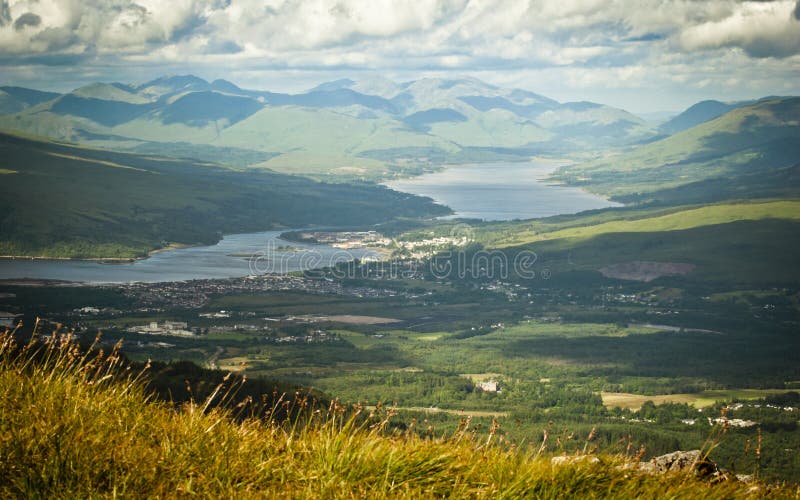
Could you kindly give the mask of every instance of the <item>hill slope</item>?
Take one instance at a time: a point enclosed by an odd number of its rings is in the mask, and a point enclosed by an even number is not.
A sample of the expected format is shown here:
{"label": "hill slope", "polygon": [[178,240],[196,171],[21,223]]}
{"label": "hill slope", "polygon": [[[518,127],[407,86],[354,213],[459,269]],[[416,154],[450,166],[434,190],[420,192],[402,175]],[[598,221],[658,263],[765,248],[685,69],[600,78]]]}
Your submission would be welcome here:
{"label": "hill slope", "polygon": [[16,197],[5,196],[0,202],[0,255],[32,255],[54,257],[135,257],[169,243],[195,244],[216,242],[222,234],[317,224],[372,224],[398,217],[446,213],[447,209],[434,205],[428,200],[394,192],[382,187],[327,184],[265,171],[241,172],[188,160],[166,160],[162,158],[80,148],[0,134],[0,175],[4,188]]}
{"label": "hill slope", "polygon": [[[458,498],[492,496],[556,498],[565,497],[680,497],[733,498],[768,492],[767,486],[759,483],[744,485],[733,480],[711,485],[687,474],[647,475],[619,468],[622,457],[580,457],[556,466],[547,455],[497,446],[498,428],[487,435],[473,438],[468,425],[450,437],[420,437],[412,430],[391,430],[392,413],[379,410],[366,415],[347,418],[348,409],[333,403],[326,413],[284,424],[272,419],[235,422],[229,412],[207,407],[213,398],[177,409],[149,400],[139,382],[118,375],[118,359],[114,354],[81,360],[68,342],[43,349],[43,362],[30,364],[29,354],[17,355],[9,335],[0,337],[0,476],[0,494],[5,497],[58,496],[174,496],[181,493],[209,497],[288,497],[309,498],[396,497],[419,498],[449,496]],[[794,492],[788,487],[769,487],[773,495],[790,497]],[[304,400],[296,396],[287,406],[302,407]]]}
{"label": "hill slope", "polygon": [[741,105],[725,103],[714,100],[705,100],[697,103],[691,106],[676,116],[659,126],[660,130],[670,135],[690,128],[718,117]]}
{"label": "hill slope", "polygon": [[[556,177],[625,202],[696,202],[713,200],[740,196],[754,197],[798,195],[796,166],[800,161],[800,97],[767,100],[735,109],[715,119],[658,141],[638,147],[632,151],[587,164],[575,165],[561,170]],[[715,194],[715,185],[723,187]]]}

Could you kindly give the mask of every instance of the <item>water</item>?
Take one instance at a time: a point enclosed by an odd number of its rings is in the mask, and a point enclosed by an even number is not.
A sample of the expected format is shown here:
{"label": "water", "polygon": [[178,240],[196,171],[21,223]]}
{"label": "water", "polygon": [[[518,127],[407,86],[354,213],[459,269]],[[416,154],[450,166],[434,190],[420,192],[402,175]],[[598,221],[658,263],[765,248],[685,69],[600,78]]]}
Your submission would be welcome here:
{"label": "water", "polygon": [[390,182],[386,185],[396,190],[429,197],[453,209],[455,214],[446,218],[470,218],[494,221],[537,218],[563,214],[567,214],[620,205],[577,188],[550,184],[545,179],[558,167],[550,163],[505,163],[452,166],[440,172],[427,174],[414,178]]}
{"label": "water", "polygon": [[[313,245],[285,241],[279,238],[280,230],[255,233],[228,235],[215,245],[171,250],[157,253],[146,259],[128,263],[104,263],[87,261],[9,260],[0,260],[0,279],[46,279],[98,283],[184,281],[183,280],[239,277],[270,272],[287,272],[311,269],[367,256],[373,256],[374,252],[362,249],[342,250],[325,245]],[[283,251],[279,248],[288,246],[303,250],[300,251]]]}
{"label": "water", "polygon": [[[286,272],[311,269],[351,259],[374,255],[366,250],[339,250],[330,246],[292,243],[280,239],[278,230],[256,233],[228,235],[215,245],[165,251],[135,262],[110,264],[86,261],[0,260],[0,279],[48,279],[94,283],[149,282],[238,277],[269,272]],[[452,208],[456,213],[452,217],[474,218],[488,220],[504,220],[536,218],[618,205],[576,188],[548,184],[545,179],[556,167],[551,164],[529,163],[491,163],[450,167],[443,171],[424,175],[413,179],[389,182],[388,186],[397,190],[429,197]],[[303,249],[299,252],[277,251],[285,245]]]}

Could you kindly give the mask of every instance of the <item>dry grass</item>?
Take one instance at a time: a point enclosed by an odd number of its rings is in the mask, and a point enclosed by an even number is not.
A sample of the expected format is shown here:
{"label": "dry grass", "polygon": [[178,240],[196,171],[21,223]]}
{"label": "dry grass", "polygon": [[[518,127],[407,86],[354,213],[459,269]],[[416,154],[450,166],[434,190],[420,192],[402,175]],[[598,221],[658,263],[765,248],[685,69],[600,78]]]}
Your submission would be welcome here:
{"label": "dry grass", "polygon": [[[218,498],[279,497],[310,498],[396,497],[541,498],[598,497],[623,498],[733,498],[764,495],[795,496],[797,491],[729,482],[712,485],[689,476],[651,476],[618,469],[624,458],[600,455],[598,464],[585,460],[553,466],[544,446],[528,452],[502,443],[502,430],[495,424],[488,435],[476,436],[468,418],[454,435],[436,438],[413,428],[396,433],[387,426],[395,411],[383,408],[346,407],[334,402],[326,410],[307,406],[302,417],[283,421],[268,417],[235,420],[232,414],[244,408],[211,409],[210,402],[225,398],[226,388],[221,386],[206,402],[187,404],[178,409],[147,396],[140,381],[144,374],[125,371],[116,350],[107,355],[98,350],[83,351],[59,332],[20,347],[8,332],[0,337],[0,497],[172,497],[195,496]],[[303,408],[308,399],[298,396],[277,402],[272,414],[284,407]]]}

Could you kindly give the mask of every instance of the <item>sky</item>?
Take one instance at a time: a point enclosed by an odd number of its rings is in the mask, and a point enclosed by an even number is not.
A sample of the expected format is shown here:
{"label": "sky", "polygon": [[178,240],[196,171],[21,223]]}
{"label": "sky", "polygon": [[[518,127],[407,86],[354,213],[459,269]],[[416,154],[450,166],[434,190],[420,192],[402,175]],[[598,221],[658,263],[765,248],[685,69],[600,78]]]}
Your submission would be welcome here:
{"label": "sky", "polygon": [[772,95],[800,95],[800,0],[750,1],[724,0],[413,0],[0,0],[0,83],[64,92],[93,81],[143,82],[166,74],[193,74],[211,80],[222,77],[246,88],[298,93],[322,82],[343,78],[360,79],[383,77],[402,82],[424,77],[474,77],[496,85],[523,88],[562,101],[588,100],[617,106],[639,113],[680,110],[702,99],[737,100]]}

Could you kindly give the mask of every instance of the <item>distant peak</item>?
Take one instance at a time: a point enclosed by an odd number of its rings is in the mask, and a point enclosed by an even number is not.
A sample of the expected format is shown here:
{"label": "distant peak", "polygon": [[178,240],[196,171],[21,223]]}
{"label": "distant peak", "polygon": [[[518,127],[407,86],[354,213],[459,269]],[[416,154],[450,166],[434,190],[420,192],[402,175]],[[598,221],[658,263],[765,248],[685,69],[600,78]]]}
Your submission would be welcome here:
{"label": "distant peak", "polygon": [[309,90],[309,92],[326,91],[333,91],[353,87],[357,82],[351,79],[345,78],[323,83]]}
{"label": "distant peak", "polygon": [[178,88],[187,87],[187,86],[200,84],[204,85],[208,85],[208,82],[194,75],[165,75],[141,85],[141,88],[155,86],[168,86]]}
{"label": "distant peak", "polygon": [[215,79],[211,84],[212,89],[222,91],[239,91],[242,89],[235,84],[229,81],[222,79]]}

